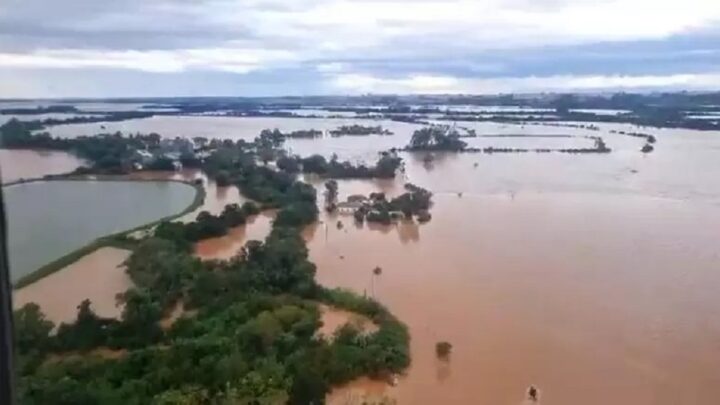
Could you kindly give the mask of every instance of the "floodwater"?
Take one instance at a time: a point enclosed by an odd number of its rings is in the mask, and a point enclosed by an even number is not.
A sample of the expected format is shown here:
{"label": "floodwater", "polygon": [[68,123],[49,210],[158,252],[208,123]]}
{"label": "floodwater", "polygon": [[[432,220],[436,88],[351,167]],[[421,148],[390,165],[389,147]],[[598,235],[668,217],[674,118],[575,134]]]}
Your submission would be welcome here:
{"label": "floodwater", "polygon": [[[400,403],[417,404],[517,404],[530,383],[541,387],[547,404],[595,404],[618,403],[651,404],[700,403],[719,394],[720,370],[713,359],[720,355],[720,311],[715,293],[720,280],[717,270],[720,260],[716,248],[720,217],[717,207],[639,196],[613,197],[600,194],[527,194],[516,195],[437,195],[431,223],[420,225],[399,224],[382,232],[346,226],[341,231],[330,225],[310,241],[311,258],[318,266],[318,280],[325,285],[348,287],[374,296],[408,324],[411,330],[413,363],[406,378],[401,380],[396,397]],[[435,359],[434,344],[442,340],[454,344],[449,368]],[[382,266],[383,274],[373,279],[372,268]]]}
{"label": "floodwater", "polygon": [[337,154],[341,159],[374,163],[378,157],[378,153],[393,148],[400,148],[406,145],[415,130],[422,127],[418,125],[388,120],[380,120],[343,118],[331,119],[307,118],[231,117],[190,116],[156,116],[148,118],[113,122],[62,125],[46,128],[53,136],[66,137],[104,133],[113,133],[119,131],[126,134],[156,132],[165,137],[203,137],[252,141],[264,129],[278,129],[284,132],[312,129],[327,131],[346,125],[380,126],[393,132],[393,136],[383,136],[379,135],[332,137],[327,135],[318,139],[289,139],[285,146],[288,152],[305,157],[314,154],[332,155]]}
{"label": "floodwater", "polygon": [[130,179],[163,181],[172,180],[176,180],[188,182],[200,181],[205,191],[205,198],[202,204],[193,211],[182,216],[178,220],[184,222],[193,222],[201,211],[207,211],[214,215],[219,215],[227,204],[237,204],[241,205],[245,202],[249,200],[241,195],[238,189],[232,186],[221,187],[213,180],[209,178],[197,169],[186,169],[176,172],[150,171],[133,173],[126,176]]}
{"label": "floodwater", "polygon": [[[640,154],[641,139],[608,133],[615,125],[599,132],[616,151],[608,155],[515,154],[436,154],[431,166],[423,163],[423,154],[406,155],[406,180],[435,191],[433,218],[427,225],[404,222],[388,227],[353,226],[351,217],[322,218],[330,225],[340,218],[346,227],[319,226],[309,232],[310,257],[318,266],[318,280],[325,285],[345,287],[376,297],[410,326],[413,364],[399,384],[387,392],[401,404],[522,404],[527,387],[533,383],[541,389],[543,404],[596,404],[619,403],[648,404],[712,403],[719,394],[720,369],[714,361],[720,354],[720,307],[716,292],[720,284],[720,257],[716,242],[720,233],[720,183],[716,179],[720,164],[716,158],[720,140],[717,134],[677,130],[642,130],[659,135],[655,153]],[[339,181],[341,200],[351,194],[382,190],[392,195],[402,192],[400,187],[357,181]],[[440,340],[454,344],[450,362],[437,360],[433,346]],[[525,126],[529,130],[562,133],[564,129]],[[383,275],[373,278],[373,267],[383,267]],[[365,384],[359,382],[347,388],[355,392]],[[341,388],[331,398],[348,394]],[[367,390],[374,393],[378,386],[372,383]]]}
{"label": "floodwater", "polygon": [[263,241],[270,232],[276,211],[266,211],[249,218],[246,224],[230,229],[228,234],[220,237],[208,239],[196,243],[195,248],[195,254],[202,259],[206,260],[213,259],[217,259],[224,260],[229,259],[237,255],[242,247],[250,240],[256,240]]}
{"label": "floodwater", "polygon": [[[195,254],[205,260],[215,259],[222,260],[234,257],[249,240],[264,240],[270,231],[276,212],[272,210],[268,210],[249,218],[246,224],[230,229],[227,235],[220,237],[203,240],[195,245]],[[167,180],[202,181],[205,192],[205,199],[200,207],[178,219],[183,222],[193,222],[201,211],[207,211],[214,215],[219,215],[227,204],[236,204],[241,205],[246,202],[251,201],[240,194],[238,188],[233,186],[221,187],[214,181],[196,169],[187,169],[175,173],[161,172],[150,172],[134,173],[128,177],[146,180]]]}
{"label": "floodwater", "polygon": [[64,152],[52,151],[16,150],[0,149],[0,174],[2,179],[2,183],[7,183],[25,179],[39,178],[51,174],[61,174],[71,172],[83,164],[83,161],[72,155]]}
{"label": "floodwater", "polygon": [[[522,404],[529,384],[540,387],[542,403],[569,405],[714,403],[720,394],[720,370],[715,359],[720,357],[720,256],[716,242],[720,234],[720,132],[638,128],[627,125],[599,124],[600,130],[467,122],[458,124],[485,134],[509,134],[602,136],[613,152],[605,155],[527,154],[434,154],[433,162],[426,162],[423,153],[404,154],[406,171],[397,181],[340,181],[340,197],[380,190],[392,195],[402,193],[402,182],[412,182],[435,192],[432,221],[423,225],[405,221],[392,226],[355,226],[351,217],[321,214],[321,221],[305,230],[311,258],[318,266],[317,278],[323,285],[344,287],[376,297],[410,327],[413,363],[396,388],[363,379],[348,386],[395,398],[400,404]],[[346,124],[344,120],[187,117],[163,117],[155,130],[164,135],[254,137],[262,128],[297,129],[324,129]],[[393,146],[405,146],[415,126],[393,122],[396,135],[385,137],[350,137],[289,141],[293,153],[336,153],[361,160]],[[223,242],[228,246],[204,257],[226,257],[237,251],[261,217]],[[651,133],[658,138],[654,153],[642,154],[643,139],[610,133],[611,129]],[[448,361],[436,359],[435,343],[448,340],[454,349]],[[523,139],[521,147],[554,147],[555,137]],[[147,132],[154,129],[144,124],[129,130]],[[345,398],[345,392],[337,389],[329,398]],[[375,265],[383,268],[381,276],[372,276]],[[322,180],[307,178],[322,189]],[[358,121],[377,126],[381,121]]]}
{"label": "floodwater", "polygon": [[39,305],[45,315],[58,326],[60,322],[71,323],[76,319],[78,306],[85,299],[90,299],[92,308],[100,317],[119,318],[123,310],[121,306],[116,305],[116,295],[125,291],[133,285],[122,264],[130,256],[130,251],[111,247],[103,247],[83,257],[79,260],[63,269],[25,287],[14,291],[13,296],[13,304],[15,308],[19,308],[28,303],[33,302]]}
{"label": "floodwater", "polygon": [[[276,118],[272,117],[224,117],[202,116],[154,116],[148,118],[111,122],[74,124],[55,126],[47,129],[52,135],[63,137],[73,137],[81,135],[91,135],[103,132],[144,133],[156,132],[165,137],[190,137],[202,136],[219,138],[252,140],[264,129],[272,129],[276,128],[284,132],[297,130],[314,128],[320,130],[334,129],[342,125],[349,125],[355,123],[373,123],[381,121],[373,121],[353,119]],[[389,125],[393,121],[386,121]]]}
{"label": "floodwater", "polygon": [[14,185],[3,189],[8,221],[8,244],[10,259],[11,278],[15,280],[64,255],[89,243],[97,238],[136,227],[180,212],[192,203],[196,189],[186,184],[175,182],[86,181],[49,181]]}
{"label": "floodwater", "polygon": [[[424,154],[406,154],[406,180],[435,191],[432,222],[422,225],[405,222],[392,226],[354,226],[349,216],[323,216],[324,225],[312,226],[307,232],[311,258],[318,266],[318,280],[325,285],[344,287],[376,297],[407,323],[411,331],[413,364],[397,387],[387,387],[386,393],[401,404],[522,404],[527,387],[533,383],[541,389],[543,404],[598,404],[617,403],[650,404],[712,403],[719,394],[720,367],[712,360],[720,355],[720,307],[716,292],[720,284],[720,256],[715,242],[720,234],[720,183],[716,179],[720,164],[716,157],[720,143],[718,133],[627,127],[607,124],[598,131],[530,126],[519,129],[533,133],[568,133],[603,136],[615,152],[608,155],[523,154],[436,154],[430,166],[423,161]],[[340,180],[340,196],[381,190],[391,195],[403,192],[400,184]],[[646,155],[639,152],[644,140],[610,133],[611,129],[647,132],[659,136],[655,152]],[[377,396],[378,383],[362,380],[334,392],[328,399],[336,400],[366,388],[371,396]],[[434,345],[443,340],[453,343],[453,353],[447,362],[436,359]],[[464,123],[482,133],[497,133],[498,124]],[[383,267],[383,275],[373,278],[373,267]],[[341,230],[334,226],[338,219],[345,223]],[[508,131],[518,131],[518,126],[505,126]]]}

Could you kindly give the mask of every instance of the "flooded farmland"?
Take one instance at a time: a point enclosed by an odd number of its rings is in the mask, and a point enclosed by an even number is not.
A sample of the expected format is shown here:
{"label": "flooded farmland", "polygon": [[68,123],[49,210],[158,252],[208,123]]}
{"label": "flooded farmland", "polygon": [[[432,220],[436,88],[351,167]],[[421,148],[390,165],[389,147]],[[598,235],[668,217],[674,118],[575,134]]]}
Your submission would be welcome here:
{"label": "flooded farmland", "polygon": [[[605,155],[433,153],[429,160],[424,153],[403,153],[405,172],[394,181],[339,181],[341,200],[352,194],[382,191],[391,195],[401,193],[403,183],[411,182],[434,192],[433,220],[426,224],[402,222],[391,226],[356,226],[351,216],[321,214],[321,222],[305,230],[311,257],[318,267],[317,278],[325,286],[350,288],[378,299],[410,327],[413,364],[395,387],[361,380],[353,390],[367,386],[372,395],[386,394],[401,404],[520,404],[530,383],[540,387],[543,402],[562,405],[622,403],[643,404],[711,403],[719,394],[720,370],[712,359],[720,355],[720,303],[716,293],[720,282],[720,257],[716,242],[720,234],[720,184],[715,175],[720,168],[720,135],[710,132],[643,128],[658,138],[654,153],[640,153],[643,140],[611,132],[637,128],[602,124],[597,130],[484,123],[458,123],[484,134],[573,135],[568,139],[536,137],[520,140],[534,147],[583,147],[587,136],[602,136],[613,152]],[[139,125],[131,121],[108,124],[107,129],[161,133],[170,136],[216,136],[251,139],[263,128],[296,129],[331,129],[343,124],[343,120],[189,117],[157,117],[159,124]],[[287,141],[287,148],[300,155],[336,153],[344,158],[371,161],[379,151],[406,145],[415,125],[386,124],[396,135]],[[263,238],[273,218],[262,214],[246,225],[232,230],[229,235],[197,244],[195,253],[204,258],[229,258],[249,239]],[[225,202],[243,201],[239,193],[209,185],[205,204],[212,211],[221,209]],[[436,359],[435,344],[440,341],[452,342],[453,351],[447,362]],[[56,128],[68,137],[76,130],[70,125]],[[496,145],[491,138],[477,138],[483,145]],[[373,276],[375,266],[383,268],[382,276]],[[310,182],[322,189],[322,181],[309,178]],[[503,137],[501,146],[516,144]],[[343,398],[341,390],[333,398]]]}

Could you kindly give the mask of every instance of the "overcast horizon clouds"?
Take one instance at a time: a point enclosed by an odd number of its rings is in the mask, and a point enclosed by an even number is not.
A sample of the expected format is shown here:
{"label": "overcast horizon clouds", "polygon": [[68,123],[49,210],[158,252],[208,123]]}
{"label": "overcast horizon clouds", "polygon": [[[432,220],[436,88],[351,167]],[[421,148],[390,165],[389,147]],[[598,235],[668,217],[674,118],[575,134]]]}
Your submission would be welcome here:
{"label": "overcast horizon clouds", "polygon": [[282,1],[278,0],[1,0],[0,5],[0,98],[20,97],[239,96],[392,93],[460,93],[471,94],[507,92],[649,90],[720,90],[720,0],[490,0],[486,1],[438,0],[349,1],[327,0]]}

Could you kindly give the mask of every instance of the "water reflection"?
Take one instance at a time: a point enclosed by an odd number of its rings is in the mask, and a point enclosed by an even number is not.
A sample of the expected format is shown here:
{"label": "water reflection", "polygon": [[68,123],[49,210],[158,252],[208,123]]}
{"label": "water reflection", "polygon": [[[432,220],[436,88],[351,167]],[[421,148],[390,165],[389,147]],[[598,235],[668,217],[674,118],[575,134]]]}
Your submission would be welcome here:
{"label": "water reflection", "polygon": [[420,239],[420,228],[418,224],[414,221],[410,220],[403,220],[398,222],[397,227],[396,227],[400,240],[403,244],[413,242],[418,242]]}
{"label": "water reflection", "polygon": [[450,362],[451,361],[450,357],[446,357],[448,358],[436,359],[435,363],[436,371],[436,375],[437,381],[441,384],[447,380],[452,377],[452,370]]}

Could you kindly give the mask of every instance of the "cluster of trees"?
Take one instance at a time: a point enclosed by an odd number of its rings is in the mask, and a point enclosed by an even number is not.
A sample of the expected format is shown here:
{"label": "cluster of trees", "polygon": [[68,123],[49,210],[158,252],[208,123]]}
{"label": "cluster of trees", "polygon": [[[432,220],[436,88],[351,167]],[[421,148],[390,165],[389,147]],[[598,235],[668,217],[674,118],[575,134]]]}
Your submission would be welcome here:
{"label": "cluster of trees", "polygon": [[[600,127],[596,125],[592,124],[578,124],[554,122],[551,123],[547,122],[538,123],[538,124],[544,126],[564,128],[570,128],[583,129],[593,131],[599,131]],[[610,131],[613,132],[615,131]]]}
{"label": "cluster of trees", "polygon": [[293,156],[283,155],[276,160],[276,165],[278,169],[284,172],[291,174],[299,173],[302,169],[301,163],[301,159],[297,156]]}
{"label": "cluster of trees", "polygon": [[602,137],[596,136],[588,136],[587,138],[592,139],[594,143],[594,147],[590,148],[561,148],[557,149],[541,148],[530,149],[518,148],[506,148],[488,147],[480,149],[471,148],[467,151],[490,153],[525,153],[529,152],[546,153],[554,152],[575,154],[594,153],[610,153],[612,150],[607,146]]}
{"label": "cluster of trees", "polygon": [[[594,147],[590,148],[562,148],[558,149],[540,148],[531,149],[525,148],[513,148],[489,147],[479,148],[467,147],[467,144],[460,138],[467,137],[476,137],[477,135],[473,132],[468,131],[468,135],[461,136],[457,131],[448,127],[440,126],[430,126],[421,129],[414,132],[409,144],[405,149],[409,151],[443,151],[493,153],[526,153],[530,152],[545,153],[553,152],[566,153],[608,153],[612,151],[606,144],[602,138],[598,136],[593,136],[587,137],[594,141]],[[524,137],[530,135],[492,135],[499,137]]]}
{"label": "cluster of trees", "polygon": [[[409,337],[406,327],[377,302],[342,290],[328,290],[315,283],[315,266],[308,258],[308,251],[299,230],[316,220],[315,189],[253,164],[228,171],[231,178],[245,190],[260,196],[259,201],[281,208],[266,241],[250,241],[232,260],[201,262],[188,251],[185,227],[160,226],[154,236],[141,242],[126,262],[127,271],[135,285],[120,297],[125,306],[120,320],[102,319],[93,312],[90,301],[81,303],[75,323],[60,325],[56,335],[51,334],[54,325],[45,318],[36,306],[28,305],[15,313],[20,355],[20,402],[30,404],[181,404],[226,403],[250,404],[277,403],[303,404],[322,403],[331,386],[347,382],[361,376],[385,377],[403,371],[409,364]],[[366,315],[379,326],[378,331],[368,334],[347,325],[339,329],[330,341],[317,334],[321,323],[317,301]],[[159,327],[159,320],[181,301],[195,316],[182,317],[165,330]],[[243,209],[235,206],[225,211],[219,221],[240,220]],[[208,215],[198,216],[197,226],[213,228],[218,219]],[[94,354],[103,348],[122,349],[119,355],[109,358]],[[67,355],[68,351],[86,353],[81,356]]]}
{"label": "cluster of trees", "polygon": [[299,163],[296,157],[288,157],[281,147],[286,139],[286,135],[276,129],[272,130],[264,129],[251,143],[241,139],[235,142],[228,140],[219,141],[215,140],[210,141],[208,149],[212,150],[212,154],[205,160],[202,166],[203,170],[218,181],[222,185],[228,185],[236,182],[236,178],[242,171],[254,171],[256,167],[256,162],[259,161],[266,165],[271,161],[275,161],[278,167],[282,170],[289,173],[299,173]]}
{"label": "cluster of trees", "polygon": [[[358,165],[346,161],[341,162],[335,154],[329,160],[321,155],[314,155],[304,158],[288,155],[281,147],[287,138],[305,138],[321,136],[321,132],[313,129],[296,131],[289,133],[283,133],[276,129],[272,130],[264,129],[253,142],[247,142],[240,140],[236,143],[226,140],[212,148],[216,151],[206,161],[204,168],[211,173],[218,174],[221,170],[221,183],[226,184],[232,183],[230,173],[245,170],[251,171],[255,170],[253,161],[260,161],[265,164],[274,161],[279,170],[288,174],[311,173],[333,178],[392,178],[401,166],[402,160],[395,151],[383,152],[374,166]],[[382,130],[381,127],[371,127],[354,126],[342,128],[365,128],[373,131]]]}
{"label": "cluster of trees", "polygon": [[246,223],[248,217],[259,214],[260,210],[258,206],[251,202],[245,202],[242,206],[235,204],[227,204],[220,215],[213,215],[206,211],[200,212],[194,222],[186,223],[165,221],[158,225],[155,231],[155,236],[165,239],[174,241],[180,245],[189,247],[193,243],[204,239],[226,235],[229,229]]}
{"label": "cluster of trees", "polygon": [[261,204],[261,208],[280,208],[275,220],[276,224],[291,226],[305,225],[313,222],[317,219],[318,213],[316,202],[317,198],[315,187],[297,180],[294,172],[289,172],[281,170],[274,170],[266,166],[259,165],[254,157],[254,152],[245,145],[239,147],[222,149],[215,152],[208,158],[203,166],[203,170],[221,184],[231,184],[237,186],[245,196]]}
{"label": "cluster of trees", "polygon": [[384,135],[391,135],[394,133],[392,131],[385,129],[381,126],[366,126],[354,124],[352,125],[347,125],[341,126],[334,130],[330,131],[331,136],[336,137],[348,135],[351,136]]}
{"label": "cluster of trees", "polygon": [[365,221],[386,224],[390,224],[393,219],[400,219],[402,218],[410,220],[416,217],[419,222],[425,222],[431,219],[429,211],[432,204],[432,194],[430,191],[410,183],[406,183],[405,188],[406,192],[395,198],[388,200],[384,193],[370,193],[369,203],[356,210],[354,214],[356,221],[361,222]]}
{"label": "cluster of trees", "polygon": [[410,151],[464,151],[467,145],[456,131],[444,126],[430,126],[416,130],[413,134],[409,144],[406,149]]}
{"label": "cluster of trees", "polygon": [[[32,132],[40,128],[36,122],[26,122],[12,119],[0,127],[0,147],[11,149],[39,149],[69,151],[86,160],[92,164],[92,171],[106,173],[126,173],[132,170],[132,162],[137,159],[134,156],[135,152],[142,150],[151,151],[159,149],[161,137],[157,133],[143,134],[132,134],[125,136],[119,132],[112,134],[100,134],[92,136],[81,136],[73,138],[66,138],[52,137],[48,132],[34,133]],[[173,170],[173,162],[169,159],[158,158],[144,168],[152,170]],[[199,163],[192,157],[180,157],[183,164],[192,167]]]}
{"label": "cluster of trees", "polygon": [[611,150],[605,143],[602,137],[596,137],[594,138],[595,146],[595,150],[598,152],[603,153],[607,153],[611,151]]}
{"label": "cluster of trees", "polygon": [[296,156],[286,156],[277,160],[277,168],[288,173],[297,173],[299,172],[315,174],[326,177],[339,179],[348,178],[394,178],[398,169],[402,167],[402,158],[395,153],[386,151],[381,153],[380,157],[374,166],[367,166],[363,164],[354,164],[347,161],[341,162],[335,154],[328,160],[324,156],[316,154],[305,158],[301,158]]}
{"label": "cluster of trees", "polygon": [[452,344],[446,341],[441,341],[436,343],[436,354],[438,358],[443,359],[448,359],[451,353],[452,349]]}
{"label": "cluster of trees", "polygon": [[656,142],[656,137],[653,135],[644,133],[636,132],[632,132],[611,130],[610,132],[639,138],[644,138],[647,142],[651,144]]}
{"label": "cluster of trees", "polygon": [[287,138],[307,138],[309,139],[321,137],[323,136],[323,132],[319,130],[312,129],[308,130],[298,130],[283,134]]}
{"label": "cluster of trees", "polygon": [[297,130],[289,132],[282,132],[276,128],[272,130],[268,129],[261,130],[260,138],[274,139],[279,141],[278,146],[286,139],[291,138],[298,138],[302,139],[305,138],[309,139],[321,137],[323,136],[323,131],[318,130],[314,129],[304,130]]}

